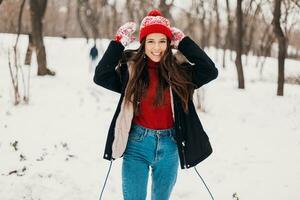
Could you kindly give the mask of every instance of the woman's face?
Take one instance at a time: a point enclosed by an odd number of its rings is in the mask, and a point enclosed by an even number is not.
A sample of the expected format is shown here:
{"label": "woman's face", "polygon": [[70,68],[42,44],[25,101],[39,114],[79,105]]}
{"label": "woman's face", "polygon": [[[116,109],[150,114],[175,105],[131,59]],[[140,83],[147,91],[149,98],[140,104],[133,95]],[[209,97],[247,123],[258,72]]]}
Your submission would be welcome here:
{"label": "woman's face", "polygon": [[148,35],[147,35],[145,40],[145,53],[151,60],[155,62],[159,62],[164,54],[166,49],[167,49],[167,39],[166,35],[159,33],[153,33]]}

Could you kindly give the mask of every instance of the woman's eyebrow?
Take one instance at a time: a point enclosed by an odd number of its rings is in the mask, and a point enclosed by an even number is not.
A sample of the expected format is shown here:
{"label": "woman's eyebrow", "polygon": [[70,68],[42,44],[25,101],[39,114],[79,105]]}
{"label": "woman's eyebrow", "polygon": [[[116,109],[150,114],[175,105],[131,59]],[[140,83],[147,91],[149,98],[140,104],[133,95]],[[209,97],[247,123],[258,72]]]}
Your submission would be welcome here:
{"label": "woman's eyebrow", "polygon": [[[161,39],[157,39],[160,41],[166,41],[166,38],[159,38]],[[156,40],[152,38],[148,38],[150,39],[147,39],[147,41],[152,40]]]}

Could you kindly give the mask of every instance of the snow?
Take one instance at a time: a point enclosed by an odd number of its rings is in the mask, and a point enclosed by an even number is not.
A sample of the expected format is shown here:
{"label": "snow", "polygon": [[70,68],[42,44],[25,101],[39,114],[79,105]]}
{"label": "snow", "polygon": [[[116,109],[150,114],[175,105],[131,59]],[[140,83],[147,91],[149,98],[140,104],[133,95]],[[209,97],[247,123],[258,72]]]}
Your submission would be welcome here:
{"label": "snow", "polygon": [[[94,84],[92,80],[93,75],[89,71],[88,51],[92,44],[83,39],[45,38],[45,43],[49,67],[58,73],[55,77],[36,77],[36,59],[30,72],[31,81],[29,104],[13,105],[13,92],[7,62],[7,52],[15,42],[15,35],[0,34],[0,200],[87,200],[98,199],[110,163],[102,158],[106,136],[119,97],[117,93],[111,92]],[[300,94],[299,85],[285,84],[284,98],[276,96],[277,84],[277,61],[273,58],[267,58],[262,77],[259,76],[259,69],[255,67],[256,58],[251,55],[244,69],[246,90],[237,89],[236,71],[234,63],[227,58],[227,70],[222,69],[221,64],[215,58],[217,51],[213,48],[206,50],[219,67],[219,75],[218,79],[204,86],[206,112],[197,112],[210,138],[214,151],[208,159],[199,164],[197,168],[216,199],[228,200],[233,198],[234,193],[242,200],[265,199],[279,200],[286,199],[300,199],[298,190],[300,183],[300,122]],[[184,200],[211,199],[200,179],[193,169],[179,171],[177,182],[171,197],[172,200],[186,199]],[[121,180],[121,159],[114,161],[104,194],[103,199],[122,199]],[[286,76],[300,75],[300,61],[286,60]],[[28,39],[21,35],[19,45],[21,53],[21,61],[23,61]],[[106,47],[109,41],[104,39],[102,46]],[[12,145],[17,140],[16,150]],[[28,66],[24,66],[24,71],[28,72]],[[223,52],[219,50],[219,60]],[[20,158],[21,153],[26,160]],[[16,169],[16,173],[8,174]]]}

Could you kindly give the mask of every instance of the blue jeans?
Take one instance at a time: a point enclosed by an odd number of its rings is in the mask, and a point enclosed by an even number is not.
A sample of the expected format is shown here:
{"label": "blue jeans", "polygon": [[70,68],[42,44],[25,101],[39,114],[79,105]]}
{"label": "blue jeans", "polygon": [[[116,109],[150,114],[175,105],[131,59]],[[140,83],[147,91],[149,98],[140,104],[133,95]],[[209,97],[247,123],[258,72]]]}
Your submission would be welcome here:
{"label": "blue jeans", "polygon": [[174,128],[159,130],[148,129],[138,125],[132,125],[129,135],[127,146],[124,154],[122,166],[122,184],[124,200],[145,200],[147,193],[147,187],[149,168],[151,168],[152,179],[151,194],[151,200],[168,200],[176,181],[179,162],[179,157],[176,142],[174,138],[175,133]]}

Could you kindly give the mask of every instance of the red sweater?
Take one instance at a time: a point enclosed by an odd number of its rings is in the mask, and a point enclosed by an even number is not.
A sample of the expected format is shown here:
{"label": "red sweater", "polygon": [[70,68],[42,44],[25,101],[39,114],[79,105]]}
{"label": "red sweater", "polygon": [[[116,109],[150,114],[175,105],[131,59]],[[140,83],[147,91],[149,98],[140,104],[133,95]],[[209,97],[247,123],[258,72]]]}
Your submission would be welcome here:
{"label": "red sweater", "polygon": [[172,113],[171,101],[170,96],[170,91],[168,87],[163,93],[164,99],[163,105],[156,107],[152,106],[155,99],[157,89],[158,81],[157,71],[158,63],[153,62],[152,60],[148,58],[148,64],[149,82],[149,86],[146,92],[146,96],[141,98],[140,105],[140,114],[134,116],[133,121],[134,124],[137,124],[147,128],[154,129],[165,129],[172,128],[174,124]]}

